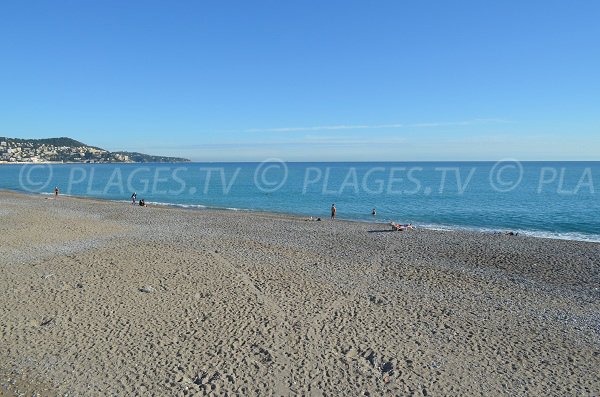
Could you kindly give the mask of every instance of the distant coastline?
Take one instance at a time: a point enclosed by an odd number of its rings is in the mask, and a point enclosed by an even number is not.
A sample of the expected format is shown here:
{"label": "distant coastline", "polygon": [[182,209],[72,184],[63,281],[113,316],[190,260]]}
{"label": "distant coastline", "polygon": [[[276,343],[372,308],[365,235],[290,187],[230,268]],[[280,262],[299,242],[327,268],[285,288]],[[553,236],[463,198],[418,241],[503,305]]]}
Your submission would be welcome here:
{"label": "distant coastline", "polygon": [[119,151],[113,152],[97,147],[91,146],[67,137],[41,139],[25,139],[0,137],[0,164],[63,164],[96,163],[173,163],[190,162],[189,159],[174,157],[151,155],[135,152]]}

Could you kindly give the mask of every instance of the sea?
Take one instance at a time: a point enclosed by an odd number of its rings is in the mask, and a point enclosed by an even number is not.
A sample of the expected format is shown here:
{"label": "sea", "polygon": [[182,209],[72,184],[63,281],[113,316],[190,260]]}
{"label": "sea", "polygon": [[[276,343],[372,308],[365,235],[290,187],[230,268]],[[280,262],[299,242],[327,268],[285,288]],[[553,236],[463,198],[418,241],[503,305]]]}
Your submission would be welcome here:
{"label": "sea", "polygon": [[61,195],[81,196],[129,203],[133,193],[151,205],[162,205],[202,210],[210,208],[238,211],[264,211],[302,216],[307,218],[329,220],[331,207],[335,203],[337,218],[365,222],[389,222],[412,223],[418,227],[447,230],[474,230],[491,233],[508,231],[540,237],[600,242],[600,162],[521,162],[511,159],[494,162],[368,162],[302,163],[271,159],[258,163],[155,163],[131,164],[0,164],[0,188],[35,194],[51,195],[57,186]]}

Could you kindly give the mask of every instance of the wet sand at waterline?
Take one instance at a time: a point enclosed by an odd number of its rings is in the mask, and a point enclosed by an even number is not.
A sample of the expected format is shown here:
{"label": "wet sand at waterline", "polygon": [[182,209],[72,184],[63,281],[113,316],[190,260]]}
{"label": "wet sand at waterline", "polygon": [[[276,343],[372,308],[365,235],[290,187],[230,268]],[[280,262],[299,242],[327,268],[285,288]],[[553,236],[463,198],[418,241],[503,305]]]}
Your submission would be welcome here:
{"label": "wet sand at waterline", "polygon": [[223,395],[434,395],[600,395],[600,244],[480,233],[421,230],[391,233],[386,225],[337,221],[310,222],[301,218],[259,213],[147,207],[62,197],[57,199],[0,192],[0,396],[36,392],[42,395]]}

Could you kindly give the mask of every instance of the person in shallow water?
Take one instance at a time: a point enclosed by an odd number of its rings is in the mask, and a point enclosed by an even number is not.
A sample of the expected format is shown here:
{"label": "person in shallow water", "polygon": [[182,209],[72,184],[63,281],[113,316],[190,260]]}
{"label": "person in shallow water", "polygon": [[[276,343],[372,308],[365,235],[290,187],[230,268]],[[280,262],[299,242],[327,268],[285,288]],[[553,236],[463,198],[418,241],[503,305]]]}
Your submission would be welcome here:
{"label": "person in shallow water", "polygon": [[372,216],[376,216],[376,210],[374,207],[372,210]]}
{"label": "person in shallow water", "polygon": [[136,192],[134,192],[131,197],[132,205],[135,205],[137,196]]}
{"label": "person in shallow water", "polygon": [[336,210],[335,204],[332,204],[331,211],[331,219],[334,220],[336,216],[337,208]]}

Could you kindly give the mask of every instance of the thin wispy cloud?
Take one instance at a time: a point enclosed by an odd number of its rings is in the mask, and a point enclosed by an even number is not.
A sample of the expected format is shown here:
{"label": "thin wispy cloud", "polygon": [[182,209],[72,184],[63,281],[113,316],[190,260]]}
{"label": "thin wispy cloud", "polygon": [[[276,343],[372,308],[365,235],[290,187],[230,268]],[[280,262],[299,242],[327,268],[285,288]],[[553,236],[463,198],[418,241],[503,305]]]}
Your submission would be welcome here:
{"label": "thin wispy cloud", "polygon": [[256,128],[245,130],[245,132],[303,132],[310,131],[333,130],[342,130],[365,129],[372,129],[395,128],[401,128],[407,126],[402,124],[383,124],[379,125],[335,125],[323,126],[301,127],[291,127],[269,128],[264,129]]}
{"label": "thin wispy cloud", "polygon": [[195,150],[199,149],[206,150],[217,150],[224,149],[231,150],[244,147],[285,147],[290,146],[294,147],[307,146],[354,146],[377,145],[392,145],[406,143],[406,139],[400,138],[362,139],[350,137],[320,136],[305,136],[307,137],[296,138],[292,140],[276,140],[254,141],[250,142],[246,141],[195,144],[177,145],[149,145],[121,148],[119,150],[152,152],[166,149],[171,150]]}
{"label": "thin wispy cloud", "polygon": [[355,125],[349,124],[318,126],[294,127],[262,128],[256,128],[248,129],[244,131],[249,133],[258,132],[296,132],[319,131],[352,130],[388,129],[413,128],[427,128],[436,127],[459,126],[463,126],[483,124],[502,124],[511,123],[511,121],[493,118],[495,119],[477,119],[461,121],[445,122],[431,122],[413,123],[405,124],[401,123],[385,124],[373,124],[375,125],[361,124]]}

